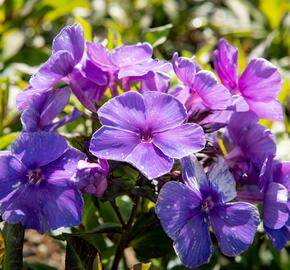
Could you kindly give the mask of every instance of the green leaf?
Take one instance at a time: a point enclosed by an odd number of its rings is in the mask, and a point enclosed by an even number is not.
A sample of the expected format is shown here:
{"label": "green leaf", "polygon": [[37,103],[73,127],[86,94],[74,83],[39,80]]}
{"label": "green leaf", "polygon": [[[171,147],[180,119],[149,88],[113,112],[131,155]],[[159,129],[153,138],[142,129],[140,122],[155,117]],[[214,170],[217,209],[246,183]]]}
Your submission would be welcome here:
{"label": "green leaf", "polygon": [[94,270],[101,269],[100,264],[100,258],[98,254],[98,250],[92,245],[83,239],[79,237],[69,235],[65,235],[65,236],[67,243],[66,251],[65,268],[67,270],[85,270],[90,269]]}
{"label": "green leaf", "polygon": [[3,265],[3,270],[21,270],[23,266],[23,247],[24,229],[21,224],[17,224],[13,225],[6,223],[3,230],[6,242],[6,250]]}
{"label": "green leaf", "polygon": [[0,78],[0,135],[4,124],[4,120],[8,110],[9,89],[9,80],[7,77],[4,77]]}
{"label": "green leaf", "polygon": [[24,268],[24,269],[31,270],[58,270],[54,267],[52,267],[45,264],[39,263],[28,263],[30,264],[26,264]]}
{"label": "green leaf", "polygon": [[168,24],[163,26],[148,29],[144,35],[144,40],[150,43],[154,47],[156,47],[164,43],[167,39],[168,33],[169,35],[170,30],[173,26],[172,24]]}
{"label": "green leaf", "polygon": [[86,41],[90,41],[91,43],[92,39],[92,30],[91,26],[86,20],[81,17],[76,17],[75,20],[75,22],[81,24],[82,27],[84,31],[84,37]]}
{"label": "green leaf", "polygon": [[20,132],[15,132],[8,134],[1,137],[0,138],[0,150],[2,150],[6,148],[8,146],[16,139]]}
{"label": "green leaf", "polygon": [[24,44],[25,37],[23,32],[22,32],[17,29],[13,29],[8,32],[5,32],[4,36],[3,34],[3,50],[2,54],[3,56],[3,60],[6,60],[12,57],[18,53]]}

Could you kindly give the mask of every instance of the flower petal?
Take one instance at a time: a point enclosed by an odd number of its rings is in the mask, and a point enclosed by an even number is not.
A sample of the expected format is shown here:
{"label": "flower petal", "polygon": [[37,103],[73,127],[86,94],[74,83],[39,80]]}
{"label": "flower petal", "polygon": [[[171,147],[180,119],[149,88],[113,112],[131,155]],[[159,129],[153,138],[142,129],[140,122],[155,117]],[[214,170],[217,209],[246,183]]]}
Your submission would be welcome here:
{"label": "flower petal", "polygon": [[36,167],[43,166],[57,159],[67,150],[68,146],[64,138],[56,133],[40,132],[24,132],[26,133],[21,133],[14,143],[12,145],[12,153],[28,167]]}
{"label": "flower petal", "polygon": [[140,138],[136,133],[107,126],[104,126],[94,133],[91,140],[89,149],[91,153],[100,158],[104,159],[108,159],[120,161],[125,161],[127,157],[140,142]]}
{"label": "flower petal", "polygon": [[268,102],[274,100],[280,92],[282,87],[281,82],[281,78],[278,70],[273,64],[266,60],[261,58],[256,58],[251,60],[244,71],[239,79],[238,87],[240,92],[246,99],[250,99],[256,101]]}
{"label": "flower petal", "polygon": [[174,243],[174,248],[182,263],[186,266],[192,268],[196,268],[201,265],[208,263],[210,259],[213,252],[213,248],[212,243],[210,239],[209,227],[205,220],[204,216],[201,214],[195,216],[183,227]]}
{"label": "flower petal", "polygon": [[288,192],[286,188],[282,185],[278,183],[273,182],[268,185],[266,193],[265,192],[263,211],[263,222],[266,227],[273,229],[279,229],[283,227],[287,221],[289,216],[289,211],[287,207],[288,196]]}
{"label": "flower petal", "polygon": [[[203,104],[207,107],[213,110],[221,110],[225,109],[232,104],[232,100],[230,92],[223,85],[218,83],[214,76],[212,72],[206,71],[199,71],[195,76],[192,84],[191,89],[195,91],[201,99]],[[189,101],[186,102],[189,103]]]}
{"label": "flower petal", "polygon": [[75,65],[81,60],[84,50],[84,33],[80,24],[73,24],[75,25],[65,27],[61,30],[59,34],[55,37],[53,41],[52,48],[53,53],[55,53],[62,50],[70,52],[72,54],[74,61],[74,65]]}
{"label": "flower petal", "polygon": [[184,184],[172,181],[165,184],[162,188],[159,194],[157,202],[155,207],[155,211],[157,215],[161,222],[162,227],[169,237],[175,240],[178,236],[181,230],[187,222],[197,214],[202,200],[201,195],[198,190],[194,191],[190,189]]}
{"label": "flower petal", "polygon": [[209,219],[215,235],[217,237],[219,246],[223,254],[227,256],[235,256],[245,251],[252,244],[257,228],[259,224],[259,213],[257,208],[251,204],[242,202],[236,203],[228,203],[224,205],[219,205],[212,209]]}
{"label": "flower petal", "polygon": [[236,196],[236,184],[235,180],[233,176],[229,170],[229,168],[225,160],[220,156],[217,160],[209,169],[208,174],[207,172],[208,182],[211,188],[212,189],[216,191],[220,194],[221,197],[223,202],[227,202],[233,200]]}
{"label": "flower petal", "polygon": [[187,116],[187,114],[184,105],[178,100],[174,97],[168,94],[163,93],[154,91],[149,91],[144,93],[144,99],[146,111],[146,120],[148,124],[151,128],[153,132],[159,132],[167,130],[178,126],[183,123]]}
{"label": "flower petal", "polygon": [[126,161],[130,163],[134,166],[143,174],[149,179],[157,178],[169,172],[173,165],[173,159],[166,156],[156,147],[151,143],[139,143],[130,154],[127,156]]}
{"label": "flower petal", "polygon": [[220,39],[218,45],[218,49],[214,51],[213,56],[213,58],[214,68],[219,77],[221,81],[228,89],[233,90],[236,88],[238,79],[238,49],[232,46],[224,39]]}
{"label": "flower petal", "polygon": [[205,136],[202,128],[198,124],[186,123],[188,124],[183,124],[177,127],[158,133],[153,134],[153,141],[154,145],[158,147],[164,154],[172,158],[177,158],[179,159],[192,154],[196,152],[201,151],[205,146],[206,141],[205,140]]}
{"label": "flower petal", "polygon": [[103,125],[111,126],[127,130],[139,132],[139,130],[143,128],[145,124],[145,106],[144,101],[142,95],[136,92],[131,91],[111,99],[107,102],[98,110],[98,114],[100,121]]}

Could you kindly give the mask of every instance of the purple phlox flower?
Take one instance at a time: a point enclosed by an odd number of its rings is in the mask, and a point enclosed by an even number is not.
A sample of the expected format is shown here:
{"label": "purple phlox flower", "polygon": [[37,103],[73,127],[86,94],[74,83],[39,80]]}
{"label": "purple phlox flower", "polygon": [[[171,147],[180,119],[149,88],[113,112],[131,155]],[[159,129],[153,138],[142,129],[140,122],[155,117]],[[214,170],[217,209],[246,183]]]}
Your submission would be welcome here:
{"label": "purple phlox flower", "polygon": [[41,94],[35,94],[29,101],[27,108],[23,112],[21,116],[21,120],[23,127],[23,131],[29,132],[33,132],[41,130],[48,131],[53,131],[58,128],[64,125],[77,119],[81,116],[81,112],[74,108],[72,113],[67,115],[57,122],[53,122],[56,117],[61,113],[67,104],[68,104],[71,92],[68,87],[64,87],[64,88],[52,90],[45,92]]}
{"label": "purple phlox flower", "polygon": [[235,176],[235,179],[240,182],[249,184],[249,181],[256,186],[259,179],[259,173],[265,158],[276,153],[276,144],[275,139],[272,133],[262,125],[258,124],[258,118],[256,114],[250,111],[246,112],[237,112],[232,115],[229,121],[226,132],[224,133],[223,138],[227,152],[226,159]]}
{"label": "purple phlox flower", "polygon": [[83,192],[91,194],[97,197],[101,197],[106,190],[108,185],[107,180],[107,176],[109,172],[109,165],[107,161],[105,160],[100,159],[98,163],[93,163],[83,160],[78,161],[77,171],[75,179],[78,188]]}
{"label": "purple phlox flower", "polygon": [[[79,24],[75,24],[71,26],[64,27],[60,32],[54,39],[52,45],[52,54],[49,58],[30,79],[29,85],[26,90],[20,93],[17,98],[17,106],[19,110],[23,110],[26,105],[26,102],[33,94],[45,92],[50,89],[56,84],[67,77],[73,70],[76,65],[81,61],[84,50],[84,34],[82,29]],[[35,93],[31,93],[32,90]]]}
{"label": "purple phlox flower", "polygon": [[88,50],[88,56],[91,61],[101,69],[108,74],[109,80],[110,78],[109,87],[113,95],[118,95],[116,84],[121,83],[125,91],[130,90],[131,83],[137,81],[141,82],[141,86],[140,91],[154,90],[156,91],[167,92],[170,78],[168,73],[171,69],[171,64],[165,61],[161,61],[157,59],[152,59],[153,50],[150,44],[146,43],[139,43],[132,45],[124,45],[114,49],[111,51],[107,50],[102,44],[98,43],[97,44],[88,42],[87,44]]}
{"label": "purple phlox flower", "polygon": [[173,68],[178,78],[182,81],[185,86],[185,91],[189,94],[185,101],[185,105],[188,110],[195,106],[203,106],[210,110],[224,110],[232,105],[232,99],[228,89],[223,86],[224,85],[218,83],[213,73],[209,71],[205,71],[200,68],[193,58],[191,59],[183,57],[179,57],[177,51],[173,56],[172,62],[173,64]]}
{"label": "purple phlox flower", "polygon": [[214,51],[213,57],[214,67],[222,83],[230,90],[233,95],[239,95],[236,111],[248,111],[249,109],[256,113],[259,117],[274,120],[283,120],[283,110],[281,105],[277,98],[278,95],[282,88],[280,75],[278,69],[268,61],[262,58],[255,58],[250,61],[239,78],[238,75],[238,49],[227,43],[226,39],[221,39],[218,45],[218,49]]}
{"label": "purple phlox flower", "polygon": [[136,92],[131,91],[110,100],[101,107],[98,111],[99,120],[103,126],[93,136],[90,145],[90,152],[102,159],[108,159],[127,162],[133,165],[144,174],[147,178],[152,179],[168,173],[171,169],[173,165],[174,157],[178,159],[203,149],[205,145],[205,138],[203,130],[199,125],[190,123],[184,123],[187,116],[186,111],[182,103],[172,96],[164,93],[153,91],[146,92],[142,95]]}
{"label": "purple phlox flower", "polygon": [[42,132],[22,133],[12,145],[11,152],[5,152],[0,155],[0,212],[4,220],[11,224],[21,223],[26,228],[34,229],[41,233],[51,229],[57,229],[61,227],[72,227],[80,224],[83,211],[83,202],[81,194],[78,190],[73,181],[78,161],[84,159],[85,155],[79,151],[68,146],[64,138],[55,133]]}
{"label": "purple phlox flower", "polygon": [[68,76],[68,83],[72,90],[75,95],[86,108],[93,112],[96,112],[96,104],[100,102],[103,98],[105,92],[109,84],[109,79],[108,74],[95,65],[90,61],[86,59],[80,68],[75,68]]}
{"label": "purple phlox flower", "polygon": [[264,195],[263,202],[263,222],[264,228],[272,243],[275,248],[279,250],[283,248],[290,239],[290,199],[288,198],[290,189],[289,188],[290,166],[290,162],[282,162],[273,159],[273,156],[269,156],[265,161],[261,170],[259,186],[261,191]]}
{"label": "purple phlox flower", "polygon": [[208,263],[213,251],[213,246],[210,237],[209,227],[210,225],[218,241],[221,252],[227,256],[235,256],[245,251],[252,244],[259,221],[259,213],[257,208],[253,204],[242,202],[229,202],[236,197],[235,180],[229,171],[225,161],[221,158],[218,158],[217,162],[212,165],[206,175],[202,167],[194,156],[182,158],[182,171],[184,183],[172,181],[165,184],[160,191],[155,210],[164,230],[174,242],[174,249],[184,265],[191,268],[195,268],[203,264]]}

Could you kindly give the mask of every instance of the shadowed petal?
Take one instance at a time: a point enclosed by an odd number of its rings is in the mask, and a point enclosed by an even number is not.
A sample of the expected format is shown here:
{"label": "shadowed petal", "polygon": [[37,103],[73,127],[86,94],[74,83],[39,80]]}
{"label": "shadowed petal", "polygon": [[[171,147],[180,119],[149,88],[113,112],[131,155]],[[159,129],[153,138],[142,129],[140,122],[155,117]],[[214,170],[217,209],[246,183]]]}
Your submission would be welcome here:
{"label": "shadowed petal", "polygon": [[128,131],[119,129],[112,127],[104,126],[93,134],[90,144],[90,152],[96,156],[103,159],[109,159],[121,161],[125,161],[127,157],[140,142],[139,136],[135,133]]}
{"label": "shadowed petal", "polygon": [[203,215],[201,214],[195,216],[189,221],[186,224],[182,229],[177,237],[174,242],[174,248],[182,263],[186,266],[191,268],[195,268],[203,264],[208,263],[211,257],[213,250],[212,241],[211,243],[208,224],[206,223]]}
{"label": "shadowed petal", "polygon": [[84,50],[84,34],[82,28],[80,24],[73,24],[75,25],[65,27],[61,30],[59,34],[54,38],[52,48],[53,53],[55,53],[61,50],[70,52],[72,55],[74,59],[74,65],[75,65],[81,60]]}
{"label": "shadowed petal", "polygon": [[189,220],[199,212],[199,207],[201,203],[202,198],[200,193],[196,190],[194,191],[190,189],[184,184],[172,181],[165,184],[162,188],[159,194],[157,202],[155,207],[155,211],[157,215],[161,222],[163,228],[166,233],[174,240],[179,236],[180,231]]}
{"label": "shadowed petal", "polygon": [[284,226],[288,219],[289,213],[289,211],[287,207],[288,193],[287,189],[282,185],[278,183],[273,182],[268,185],[266,193],[265,192],[263,211],[263,222],[266,227],[273,229],[279,229]]}
{"label": "shadowed petal", "polygon": [[149,179],[156,178],[165,174],[169,172],[173,165],[173,159],[166,156],[156,147],[151,143],[139,143],[125,160],[130,163],[138,169],[143,174]]}
{"label": "shadowed petal", "polygon": [[204,148],[205,144],[205,138],[203,130],[199,125],[195,124],[187,123],[189,124],[184,124],[169,130],[154,134],[153,137],[153,141],[154,145],[158,147],[165,154],[170,157],[179,159],[194,153],[200,151]]}
{"label": "shadowed petal", "polygon": [[228,256],[235,256],[245,251],[252,243],[254,239],[255,234],[260,221],[258,209],[254,206],[248,203],[239,202],[237,203],[227,203],[229,204],[215,206],[210,213],[210,223],[213,229],[213,231],[218,240],[219,247],[224,255]]}
{"label": "shadowed petal", "polygon": [[26,133],[21,133],[14,143],[12,145],[12,153],[18,157],[27,167],[34,167],[43,166],[57,159],[67,150],[68,146],[66,140],[61,136],[56,133],[40,132],[24,132]]}

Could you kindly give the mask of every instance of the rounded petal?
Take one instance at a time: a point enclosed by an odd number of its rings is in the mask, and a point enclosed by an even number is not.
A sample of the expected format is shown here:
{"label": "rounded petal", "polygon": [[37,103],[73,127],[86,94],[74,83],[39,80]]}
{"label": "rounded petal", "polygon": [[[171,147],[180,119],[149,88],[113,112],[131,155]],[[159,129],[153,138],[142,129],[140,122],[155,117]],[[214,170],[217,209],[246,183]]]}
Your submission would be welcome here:
{"label": "rounded petal", "polygon": [[245,99],[248,104],[250,109],[254,112],[261,118],[278,121],[283,121],[284,118],[283,107],[279,100],[275,99],[266,102],[258,101],[250,99]]}
{"label": "rounded petal", "polygon": [[128,131],[114,128],[112,127],[104,126],[94,133],[91,140],[89,149],[91,153],[100,158],[104,159],[108,159],[120,161],[125,161],[127,157],[140,142],[139,136],[135,133]]}
{"label": "rounded petal", "polygon": [[131,91],[111,99],[107,102],[98,110],[98,114],[100,121],[103,125],[111,126],[127,130],[139,132],[143,128],[145,124],[145,106],[144,101],[142,95],[136,92]]}
{"label": "rounded petal", "polygon": [[261,58],[256,58],[251,60],[244,71],[239,79],[238,88],[240,92],[245,98],[257,101],[268,102],[274,100],[282,89],[281,78],[278,70],[273,64],[266,60]]}
{"label": "rounded petal", "polygon": [[169,237],[175,240],[178,236],[181,230],[188,221],[199,212],[199,208],[202,200],[201,195],[198,191],[194,191],[190,189],[185,185],[178,182],[172,181],[165,184],[162,188],[159,194],[157,202],[155,207],[155,211],[157,215],[161,222],[162,227]]}
{"label": "rounded petal", "polygon": [[203,215],[201,214],[195,216],[189,221],[186,224],[181,230],[178,236],[174,242],[174,248],[183,265],[192,268],[196,268],[201,265],[208,263],[210,259],[213,252],[213,247],[210,238],[209,228],[207,224]]}
{"label": "rounded petal", "polygon": [[258,209],[254,206],[248,203],[240,202],[235,203],[228,203],[223,205],[219,205],[213,208],[211,212],[209,217],[211,226],[216,237],[217,237],[219,246],[223,254],[227,256],[235,256],[245,251],[252,243],[254,239],[255,234],[260,221]]}
{"label": "rounded petal", "polygon": [[214,51],[213,56],[213,58],[214,68],[220,79],[223,85],[225,85],[228,89],[233,90],[237,87],[238,75],[238,49],[232,46],[224,39],[220,39],[218,45],[218,49]]}
{"label": "rounded petal", "polygon": [[172,169],[173,163],[173,159],[166,156],[156,147],[151,143],[139,143],[125,160],[134,166],[143,174],[149,179],[157,178],[167,173]]}
{"label": "rounded petal", "polygon": [[273,182],[268,185],[267,190],[264,196],[263,213],[263,222],[266,227],[273,229],[279,229],[283,227],[287,221],[289,216],[289,211],[287,207],[288,196],[288,192],[286,188],[282,185],[278,183]]}
{"label": "rounded petal", "polygon": [[200,126],[196,124],[188,123],[189,124],[184,124],[174,128],[161,132],[153,134],[153,141],[154,145],[158,147],[164,154],[172,158],[177,158],[179,159],[192,154],[196,152],[201,151],[205,146],[206,141],[205,136],[203,130]]}
{"label": "rounded petal", "polygon": [[111,56],[110,58],[112,62],[113,63],[120,68],[123,67],[139,64],[147,61],[151,59],[153,51],[152,46],[148,43],[144,42],[146,43],[140,43],[132,45],[124,45],[119,47],[115,49],[111,52]]}
{"label": "rounded petal", "polygon": [[181,102],[171,95],[154,91],[149,91],[144,93],[144,99],[146,111],[146,122],[153,132],[161,132],[178,126],[184,122],[187,116],[187,114],[184,106]]}
{"label": "rounded petal", "polygon": [[203,104],[207,107],[213,110],[221,110],[225,109],[231,105],[232,105],[232,100],[231,95],[228,89],[223,86],[223,85],[218,83],[214,76],[212,72],[206,71],[200,71],[195,75],[194,80],[191,86],[191,89],[194,90],[201,99]]}
{"label": "rounded petal", "polygon": [[84,33],[82,28],[80,24],[73,24],[75,25],[65,27],[61,30],[59,34],[55,37],[53,41],[52,48],[53,53],[63,50],[63,51],[67,51],[71,53],[73,57],[75,66],[81,59],[84,51]]}
{"label": "rounded petal", "polygon": [[20,135],[12,145],[12,152],[24,165],[28,168],[32,167],[33,168],[45,165],[57,159],[67,150],[68,146],[64,138],[56,133],[40,132],[25,132]]}

